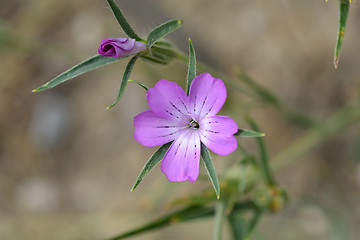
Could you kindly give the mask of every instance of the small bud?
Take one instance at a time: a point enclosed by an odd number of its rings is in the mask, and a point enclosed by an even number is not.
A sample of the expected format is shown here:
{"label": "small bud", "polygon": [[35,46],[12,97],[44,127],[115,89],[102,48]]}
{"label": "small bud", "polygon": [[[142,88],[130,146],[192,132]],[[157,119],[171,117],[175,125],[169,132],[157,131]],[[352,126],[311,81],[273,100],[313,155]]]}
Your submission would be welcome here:
{"label": "small bud", "polygon": [[146,44],[141,42],[137,42],[135,39],[127,38],[105,38],[107,39],[103,39],[98,50],[98,52],[101,56],[117,58],[120,58],[136,54],[145,50],[146,50],[147,46]]}

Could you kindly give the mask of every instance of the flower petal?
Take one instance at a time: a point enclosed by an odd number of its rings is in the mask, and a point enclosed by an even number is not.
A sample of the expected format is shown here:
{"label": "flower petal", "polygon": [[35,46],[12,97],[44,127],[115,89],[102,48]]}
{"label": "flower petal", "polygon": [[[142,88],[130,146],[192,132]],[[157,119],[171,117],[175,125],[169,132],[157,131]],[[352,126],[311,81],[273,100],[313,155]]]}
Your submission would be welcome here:
{"label": "flower petal", "polygon": [[213,116],[217,114],[223,105],[225,101],[227,96],[226,89],[225,85],[221,79],[214,78],[208,73],[204,73],[195,77],[190,87],[189,100],[190,110],[195,120],[199,121],[205,117],[209,116]]}
{"label": "flower petal", "polygon": [[136,40],[135,39],[125,38],[110,38],[111,43],[118,48],[124,51],[128,51],[134,48]]}
{"label": "flower petal", "polygon": [[200,149],[200,139],[198,131],[191,130],[187,130],[182,133],[171,145],[162,162],[161,167],[162,172],[166,175],[169,181],[174,182],[186,181],[195,182],[198,177],[199,173]]}
{"label": "flower petal", "polygon": [[160,116],[164,118],[169,119],[176,122],[181,122],[186,125],[191,119],[188,103],[188,98],[186,94],[182,88],[177,84],[173,82],[166,80],[160,80],[155,86],[147,91],[147,101],[149,106],[151,110]]}
{"label": "flower petal", "polygon": [[137,53],[146,50],[147,46],[146,44],[141,42],[137,42],[135,39],[125,38],[105,38],[107,39],[103,39],[98,50],[98,53],[103,56],[108,56],[116,58],[120,58],[136,54]]}
{"label": "flower petal", "polygon": [[135,140],[145,146],[150,147],[162,145],[172,141],[178,137],[182,131],[183,127],[180,126],[173,122],[168,119],[162,118],[150,110],[143,112],[134,117],[134,128],[135,126],[134,136]]}
{"label": "flower petal", "polygon": [[207,117],[203,119],[199,122],[200,128],[199,127],[200,133],[200,138],[203,143],[212,151],[217,154],[221,155],[225,155],[229,154],[234,151],[237,147],[237,141],[234,135],[237,131],[238,127],[237,123],[229,117],[223,116],[213,116],[211,117]]}
{"label": "flower petal", "polygon": [[128,53],[131,55],[141,52],[147,49],[147,45],[145,43],[139,42],[138,43],[136,40],[135,45]]}

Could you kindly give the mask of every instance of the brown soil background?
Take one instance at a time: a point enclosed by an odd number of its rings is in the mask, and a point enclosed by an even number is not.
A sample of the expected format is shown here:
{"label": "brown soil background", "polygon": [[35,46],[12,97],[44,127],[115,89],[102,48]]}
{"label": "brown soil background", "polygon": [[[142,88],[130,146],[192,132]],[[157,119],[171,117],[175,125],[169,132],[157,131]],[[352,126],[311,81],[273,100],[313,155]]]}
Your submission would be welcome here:
{"label": "brown soil background", "polygon": [[[102,38],[123,36],[105,0],[0,0],[0,24],[13,38],[5,37],[0,50],[0,239],[9,240],[28,239],[74,240],[103,239],[125,231],[165,214],[167,201],[209,187],[209,181],[198,181],[194,184],[186,183],[169,183],[157,166],[133,193],[129,191],[143,165],[154,150],[143,147],[133,139],[133,116],[147,109],[144,91],[134,84],[129,84],[122,101],[111,110],[104,109],[115,99],[126,60],[81,76],[49,91],[35,94],[32,90],[73,65],[95,54]],[[167,0],[139,1],[122,0],[117,2],[136,30],[145,36],[153,27],[172,18],[181,18],[184,22],[183,27],[167,38],[187,53],[187,38],[191,37],[200,61],[233,77],[233,66],[240,66],[253,78],[276,93],[296,110],[322,121],[353,99],[359,99],[360,73],[359,61],[360,15],[359,2],[355,0],[352,5],[338,71],[334,69],[332,62],[338,19],[338,1],[290,0],[223,0],[171,1]],[[258,239],[298,240],[305,239],[359,239],[360,209],[360,150],[359,122],[302,157],[294,164],[277,173],[278,182],[289,191],[291,202],[282,213],[265,215],[258,229]],[[265,133],[270,156],[275,156],[306,131],[288,123],[277,110],[261,108],[251,112]],[[173,226],[136,237],[131,239],[212,239],[212,219]],[[162,78],[185,84],[186,64],[174,62],[168,66],[154,66],[139,61],[131,77],[151,86]],[[231,107],[242,101],[241,94],[229,90]],[[213,157],[219,171],[224,168],[221,158]],[[246,146],[253,147],[252,140],[242,140]],[[223,239],[231,239],[225,226]],[[235,119],[241,124],[245,124],[240,115]]]}

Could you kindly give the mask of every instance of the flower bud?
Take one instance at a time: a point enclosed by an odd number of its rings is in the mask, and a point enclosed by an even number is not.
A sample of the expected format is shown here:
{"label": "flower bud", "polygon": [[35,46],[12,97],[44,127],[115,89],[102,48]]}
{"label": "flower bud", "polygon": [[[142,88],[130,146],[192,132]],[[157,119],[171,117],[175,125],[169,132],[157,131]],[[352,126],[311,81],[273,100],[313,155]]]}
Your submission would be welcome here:
{"label": "flower bud", "polygon": [[134,39],[128,38],[105,38],[107,39],[103,39],[98,50],[98,52],[101,56],[117,58],[120,58],[136,54],[145,50],[146,50],[147,46],[145,43],[139,42]]}

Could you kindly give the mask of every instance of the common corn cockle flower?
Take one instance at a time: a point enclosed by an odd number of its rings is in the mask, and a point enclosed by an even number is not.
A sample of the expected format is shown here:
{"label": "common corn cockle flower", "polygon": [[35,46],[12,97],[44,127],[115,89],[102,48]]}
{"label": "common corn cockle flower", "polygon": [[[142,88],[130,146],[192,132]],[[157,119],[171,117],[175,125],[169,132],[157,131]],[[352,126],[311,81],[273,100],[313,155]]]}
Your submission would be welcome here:
{"label": "common corn cockle flower", "polygon": [[237,147],[237,141],[234,135],[238,130],[236,122],[229,117],[225,116],[216,115],[224,104],[227,95],[225,86],[222,80],[213,77],[208,73],[204,73],[195,77],[190,87],[189,95],[176,83],[166,80],[161,80],[152,88],[147,91],[147,100],[150,110],[141,113],[134,117],[134,123],[135,129],[134,136],[135,140],[145,146],[150,147],[162,145],[167,143],[173,141],[170,147],[164,157],[161,166],[161,170],[167,177],[169,181],[187,181],[194,182],[198,177],[201,146],[201,142],[213,152],[220,155],[227,155],[234,151]]}
{"label": "common corn cockle flower", "polygon": [[139,42],[134,39],[128,38],[105,38],[107,39],[103,39],[98,50],[98,53],[103,56],[108,57],[120,58],[136,54],[137,53],[146,50],[147,47],[145,43]]}

